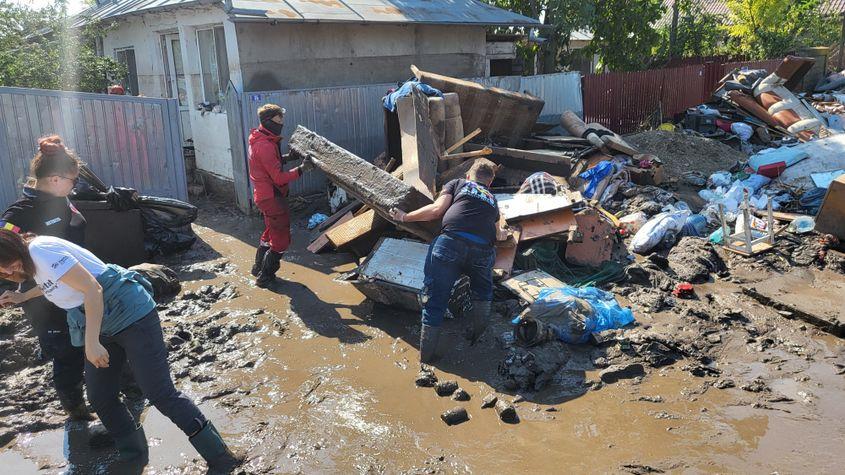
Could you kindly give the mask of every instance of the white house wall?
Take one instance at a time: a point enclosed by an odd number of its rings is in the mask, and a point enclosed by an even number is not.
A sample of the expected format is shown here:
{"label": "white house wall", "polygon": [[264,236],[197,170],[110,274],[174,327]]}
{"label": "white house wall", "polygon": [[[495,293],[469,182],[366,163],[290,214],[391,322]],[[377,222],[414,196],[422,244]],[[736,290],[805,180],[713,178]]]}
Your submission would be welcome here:
{"label": "white house wall", "polygon": [[[195,148],[197,168],[228,179],[233,177],[227,121],[225,112],[199,112],[195,106],[203,101],[198,50],[196,40],[196,29],[224,24],[227,35],[227,44],[231,41],[229,35],[232,25],[225,25],[229,21],[222,9],[214,7],[202,7],[131,17],[118,22],[115,28],[107,33],[103,41],[105,55],[113,57],[116,49],[134,47],[140,94],[150,97],[167,97],[167,92],[160,38],[163,33],[179,33],[183,60],[187,79],[188,109],[191,136]],[[230,69],[237,69],[237,51],[227,46]],[[239,80],[240,76],[233,75],[232,80]]]}
{"label": "white house wall", "polygon": [[458,77],[477,77],[485,75],[485,28],[478,26],[409,25],[378,25],[311,23],[275,23],[235,23],[244,89],[248,91],[261,91],[388,83],[404,80],[411,76],[409,65],[414,64],[423,69]]}

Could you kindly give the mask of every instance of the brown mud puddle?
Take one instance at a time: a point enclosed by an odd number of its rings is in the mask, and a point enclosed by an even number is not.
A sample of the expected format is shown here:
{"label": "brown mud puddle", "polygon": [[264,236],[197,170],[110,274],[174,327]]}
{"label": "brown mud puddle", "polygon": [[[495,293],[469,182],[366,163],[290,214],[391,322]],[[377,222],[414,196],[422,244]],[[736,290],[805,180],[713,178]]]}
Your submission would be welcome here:
{"label": "brown mud puddle", "polygon": [[[572,348],[566,364],[549,386],[537,393],[506,391],[497,370],[506,352],[496,338],[507,323],[501,321],[473,348],[460,336],[464,325],[457,320],[447,322],[443,357],[436,372],[440,380],[453,379],[472,396],[467,403],[437,396],[432,388],[416,388],[418,315],[370,304],[353,287],[332,281],[336,274],[354,268],[346,255],[313,255],[304,249],[307,233],[295,231],[295,246],[285,257],[281,274],[287,281],[275,292],[254,288],[247,277],[261,223],[206,202],[195,230],[203,242],[172,265],[192,281],[183,283],[183,292],[202,294],[204,285],[237,291],[198,300],[179,300],[162,312],[178,387],[196,400],[234,447],[247,453],[246,473],[400,473],[502,473],[691,471],[696,472],[835,472],[841,470],[836,457],[845,439],[845,378],[839,365],[845,364],[843,341],[785,319],[742,296],[737,286],[721,283],[702,285],[700,292],[708,292],[727,306],[747,306],[745,314],[756,327],[772,326],[767,334],[780,344],[767,347],[738,330],[722,332],[713,363],[721,375],[698,377],[683,369],[685,359],[660,368],[646,367],[646,376],[598,385],[599,373],[581,348]],[[88,449],[83,430],[70,427],[20,435],[0,451],[0,464],[6,473],[108,473],[113,453]],[[184,436],[154,409],[147,409],[144,420],[151,447],[151,460],[144,473],[202,473],[204,467]],[[674,312],[646,312],[633,306],[640,326],[655,332],[690,332]],[[505,424],[492,409],[480,409],[482,397],[492,392],[516,403],[520,423]],[[472,419],[452,428],[440,421],[439,413],[463,405]],[[713,385],[728,378],[735,384],[719,389]]]}

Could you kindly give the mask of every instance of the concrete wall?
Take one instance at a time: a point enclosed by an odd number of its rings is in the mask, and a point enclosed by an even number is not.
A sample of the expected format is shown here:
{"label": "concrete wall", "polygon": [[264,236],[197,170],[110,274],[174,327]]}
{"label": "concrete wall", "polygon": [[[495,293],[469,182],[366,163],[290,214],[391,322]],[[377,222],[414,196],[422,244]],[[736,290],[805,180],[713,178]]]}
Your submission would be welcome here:
{"label": "concrete wall", "polygon": [[386,83],[401,81],[411,76],[409,66],[413,63],[423,69],[458,77],[484,77],[486,67],[485,48],[485,28],[469,26],[322,24],[293,24],[235,23],[244,87],[246,91],[261,91]]}

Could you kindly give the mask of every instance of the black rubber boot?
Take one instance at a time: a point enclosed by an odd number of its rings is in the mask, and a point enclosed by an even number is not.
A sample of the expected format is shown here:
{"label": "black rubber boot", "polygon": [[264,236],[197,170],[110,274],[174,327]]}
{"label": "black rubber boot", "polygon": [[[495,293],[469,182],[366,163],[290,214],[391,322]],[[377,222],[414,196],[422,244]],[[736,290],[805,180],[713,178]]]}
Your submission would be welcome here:
{"label": "black rubber boot", "polygon": [[93,448],[98,448],[112,446],[116,443],[108,431],[101,423],[95,423],[88,426],[88,438],[89,446]]}
{"label": "black rubber boot", "polygon": [[426,364],[430,364],[435,361],[439,356],[437,349],[441,328],[422,324],[420,339],[420,362]]}
{"label": "black rubber boot", "polygon": [[57,391],[58,398],[62,407],[68,415],[71,420],[80,421],[93,421],[95,418],[88,409],[83,396],[83,387],[81,383],[72,389]]}
{"label": "black rubber boot", "polygon": [[211,422],[206,422],[205,426],[197,433],[189,438],[190,442],[199,453],[206,460],[208,467],[208,473],[219,474],[229,474],[234,469],[242,464],[244,460],[243,456],[234,454],[226,445],[219,433]]}
{"label": "black rubber boot", "polygon": [[138,462],[144,464],[148,462],[149,451],[146,436],[142,426],[138,425],[135,430],[123,436],[114,438],[116,447],[118,451],[118,462]]}
{"label": "black rubber boot", "polygon": [[471,344],[475,344],[482,335],[489,324],[492,306],[492,302],[490,301],[472,300],[472,308],[469,313],[470,319],[470,330],[468,334],[468,338],[471,342]]}
{"label": "black rubber boot", "polygon": [[256,286],[263,288],[266,288],[273,284],[276,280],[276,272],[280,269],[280,264],[283,254],[268,250],[264,256],[261,267],[256,280]]}
{"label": "black rubber boot", "polygon": [[270,246],[262,242],[259,245],[256,251],[255,260],[251,270],[251,275],[254,277],[258,277],[261,269],[264,257],[270,248]]}

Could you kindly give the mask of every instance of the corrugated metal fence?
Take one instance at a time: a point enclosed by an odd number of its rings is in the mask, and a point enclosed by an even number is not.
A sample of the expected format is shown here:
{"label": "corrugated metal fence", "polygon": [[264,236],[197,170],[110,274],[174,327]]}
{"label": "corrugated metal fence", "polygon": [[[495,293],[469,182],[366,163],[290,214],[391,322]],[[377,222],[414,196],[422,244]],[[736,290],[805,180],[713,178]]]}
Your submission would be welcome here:
{"label": "corrugated metal fence", "polygon": [[[372,160],[385,149],[384,115],[381,99],[394,84],[378,84],[362,86],[242,93],[239,106],[244,127],[242,141],[248,137],[250,129],[258,126],[257,109],[265,103],[277,103],[286,109],[286,133],[291,133],[298,123],[322,135],[342,147],[367,160]],[[566,110],[574,110],[581,116],[583,109],[581,95],[580,72],[570,72],[527,77],[514,76],[472,79],[483,84],[509,90],[529,93],[545,100],[544,115],[559,115]],[[322,191],[325,186],[325,179],[321,174],[312,173],[295,182],[290,194],[298,195]],[[236,190],[241,203],[241,196],[249,191]],[[287,147],[286,140],[281,146]],[[241,180],[235,177],[236,184]],[[233,155],[236,149],[233,145]]]}
{"label": "corrugated metal fence", "polygon": [[186,174],[182,152],[178,105],[176,99],[160,99],[18,88],[0,87],[0,206],[4,207],[16,199],[27,177],[28,165],[36,150],[36,143],[39,137],[50,134],[59,134],[69,148],[73,149],[106,184],[135,188],[142,194],[187,199]]}
{"label": "corrugated metal fence", "polygon": [[582,84],[585,122],[597,122],[619,133],[630,133],[640,128],[644,123],[670,120],[675,115],[689,108],[707,101],[710,97],[719,80],[735,68],[746,66],[752,69],[766,69],[771,72],[782,60],[769,60],[727,63],[712,63],[634,72],[585,75]]}

